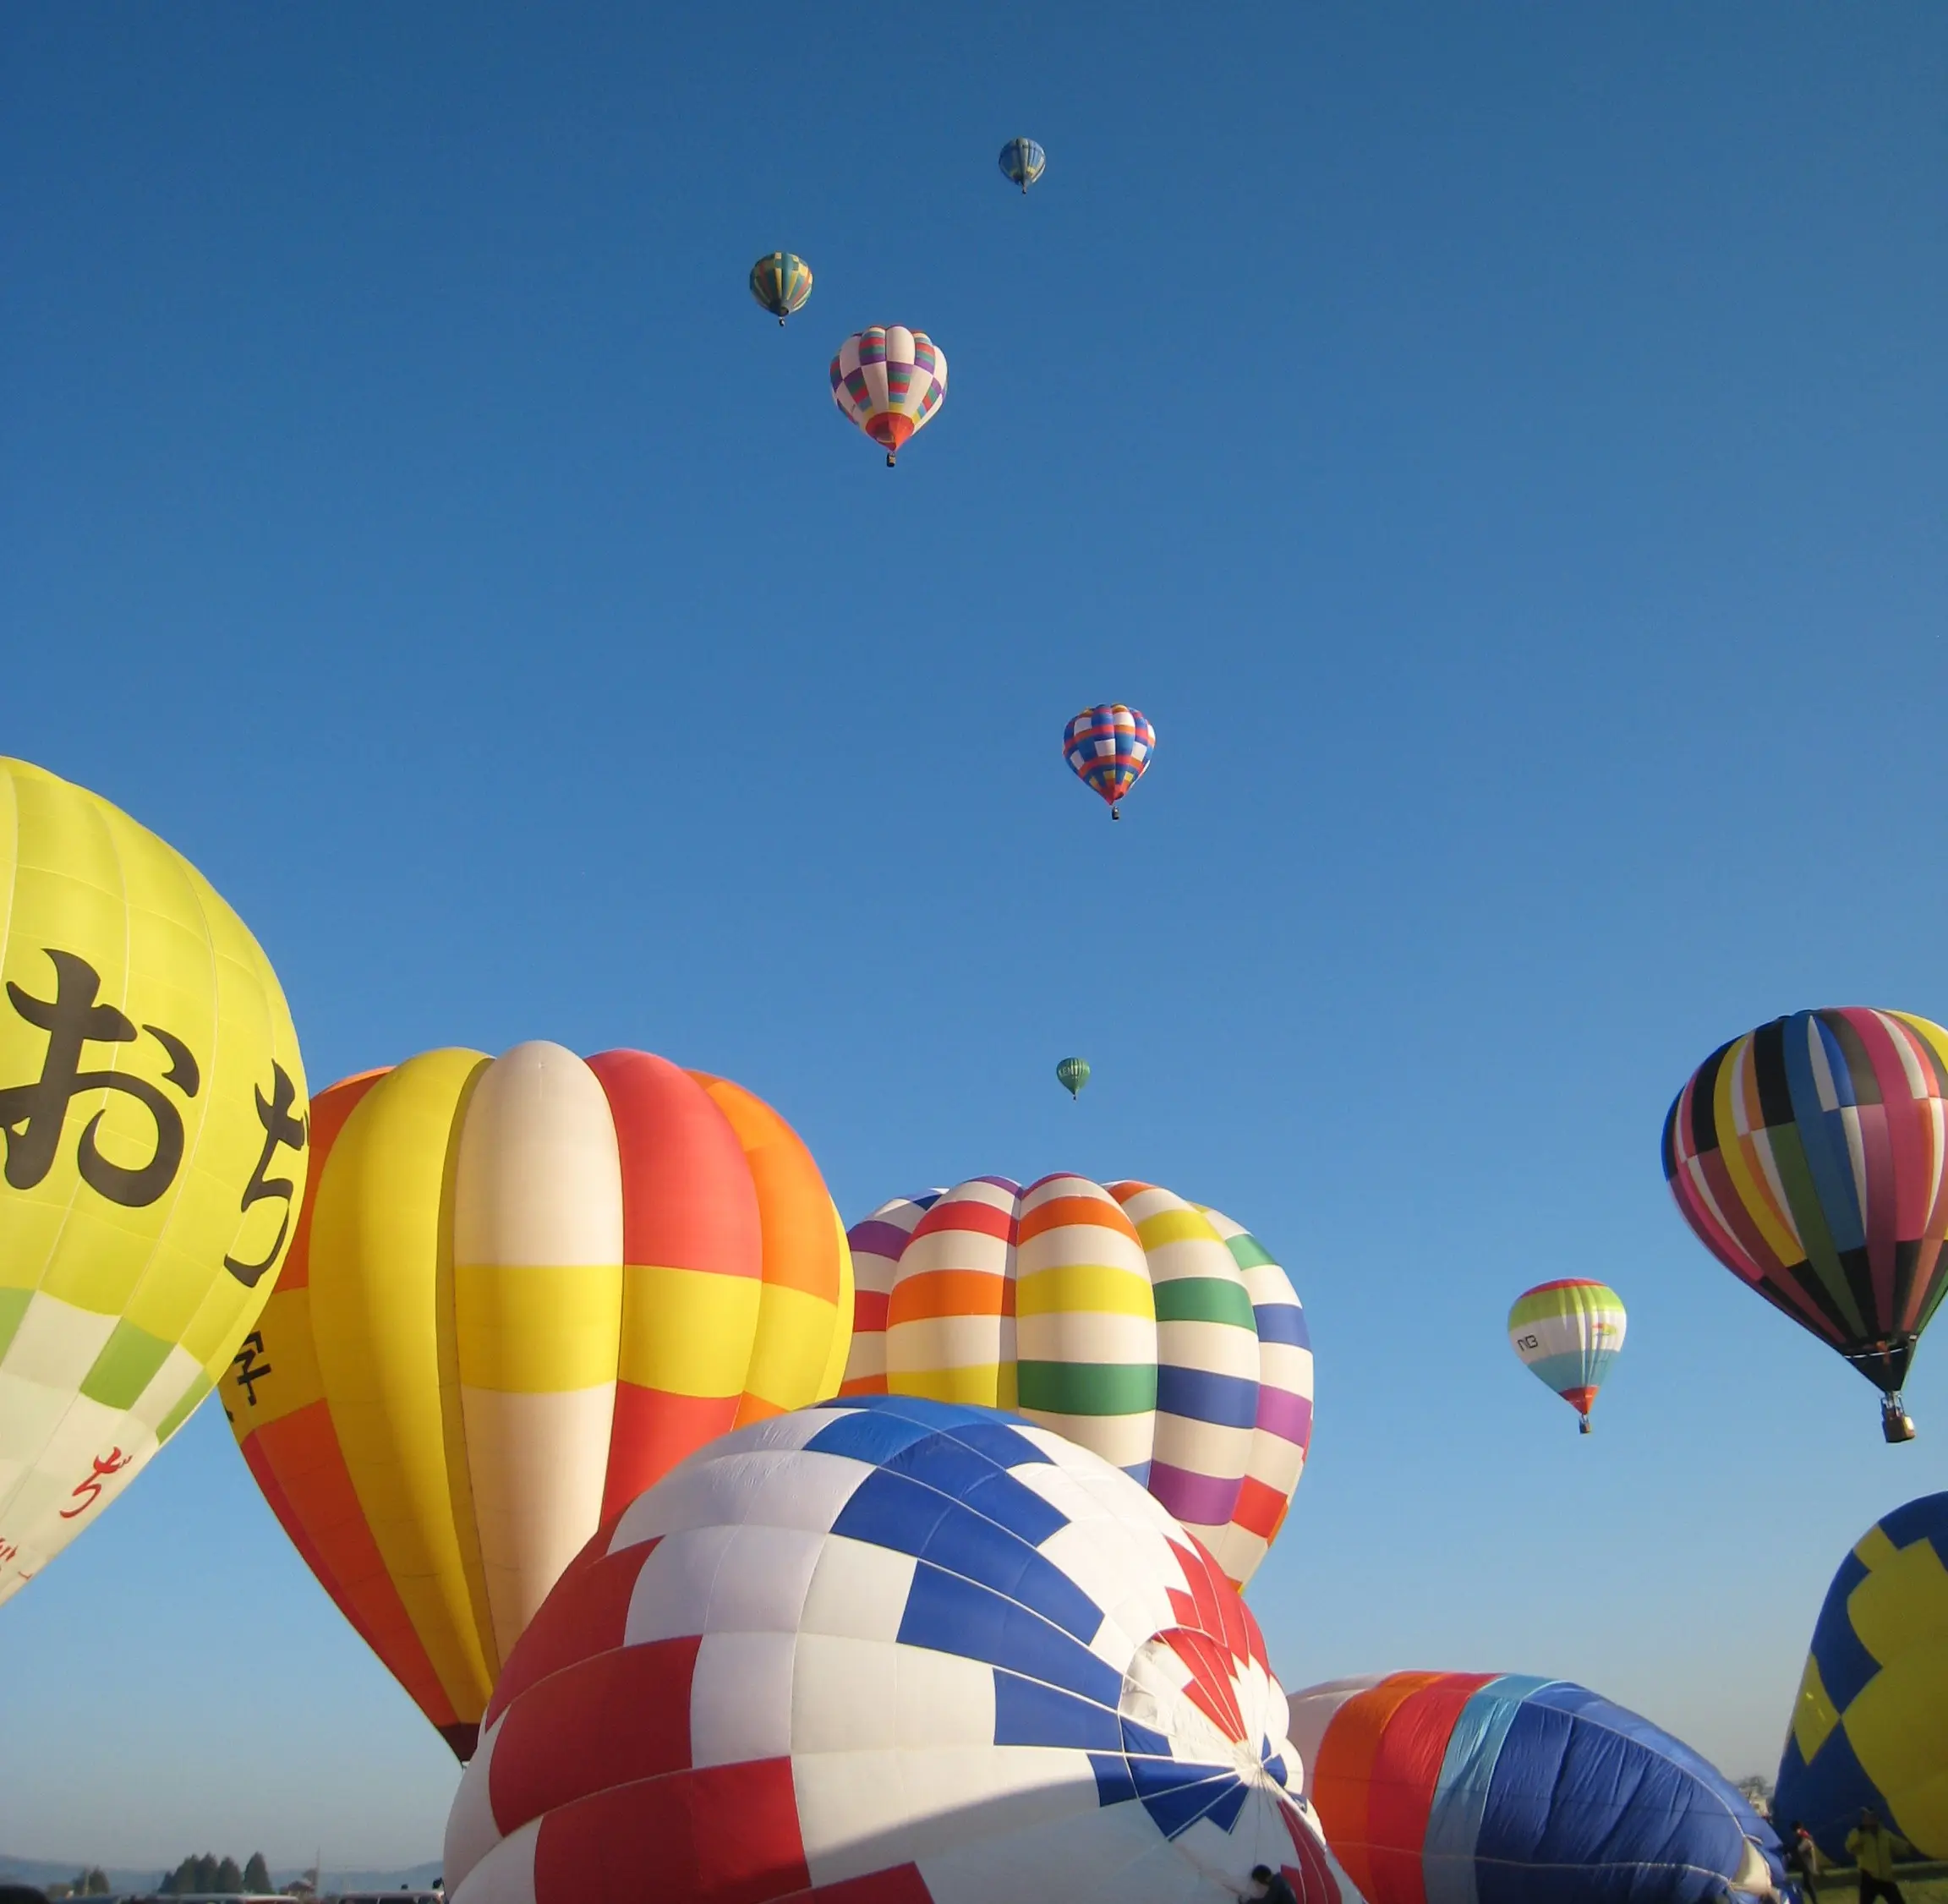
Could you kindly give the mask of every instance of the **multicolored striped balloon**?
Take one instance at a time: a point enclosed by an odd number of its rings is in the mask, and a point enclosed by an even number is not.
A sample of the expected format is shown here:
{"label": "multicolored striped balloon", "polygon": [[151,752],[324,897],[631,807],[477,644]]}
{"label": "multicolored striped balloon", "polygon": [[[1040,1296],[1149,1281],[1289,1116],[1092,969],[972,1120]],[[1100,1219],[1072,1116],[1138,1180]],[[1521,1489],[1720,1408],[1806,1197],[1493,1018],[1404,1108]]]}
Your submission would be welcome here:
{"label": "multicolored striped balloon", "polygon": [[558,1045],[536,1041],[492,1060],[475,1050],[441,1049],[331,1086],[311,1102],[312,1171],[284,1272],[222,1382],[222,1399],[248,1464],[287,1534],[340,1609],[464,1759],[500,1667],[559,1574],[602,1520],[714,1436],[833,1393],[845,1365],[851,1305],[850,1257],[822,1177],[807,1149],[778,1113],[736,1085],[631,1050],[583,1059]]}
{"label": "multicolored striped balloon", "polygon": [[1025,195],[1030,186],[1039,181],[1046,169],[1046,154],[1037,142],[1024,135],[1008,140],[1000,150],[999,162],[1003,174],[1012,183],[1018,184]]}
{"label": "multicolored striped balloon", "polygon": [[1083,709],[1067,724],[1063,750],[1072,771],[1109,804],[1113,818],[1119,818],[1119,802],[1146,770],[1156,741],[1155,729],[1141,713],[1118,703]]}
{"label": "multicolored striped balloon", "polygon": [[1526,1367],[1579,1412],[1581,1433],[1590,1432],[1590,1412],[1609,1366],[1624,1343],[1628,1316],[1617,1293],[1601,1282],[1568,1278],[1538,1285],[1521,1296],[1510,1310],[1508,1327],[1512,1345]]}
{"label": "multicolored striped balloon", "polygon": [[1285,1273],[1253,1236],[1228,1217],[1153,1185],[1053,1175],[1026,1187],[996,1176],[885,1203],[849,1232],[856,1277],[852,1346],[842,1394],[896,1393],[1020,1411],[1130,1473],[1208,1546],[1234,1584],[1249,1579],[1280,1528],[1302,1472],[1312,1428],[1313,1361],[1301,1306]]}
{"label": "multicolored striped balloon", "polygon": [[812,292],[813,278],[810,265],[795,254],[778,250],[757,260],[749,275],[749,287],[755,299],[768,311],[777,316],[780,328],[785,326],[787,317],[802,309]]}
{"label": "multicolored striped balloon", "polygon": [[1534,1904],[1557,1898],[1582,1904],[1727,1904],[1728,1897],[1774,1898],[1785,1879],[1777,1838],[1736,1788],[1695,1752],[1650,1723],[1577,1684],[1523,1676],[1409,1671],[1319,1685],[1289,1696],[1289,1733],[1331,1850],[1369,1904]]}
{"label": "multicolored striped balloon", "polygon": [[887,452],[887,467],[894,467],[898,451],[912,435],[936,416],[946,392],[948,368],[944,353],[925,334],[899,326],[875,326],[846,338],[831,363],[830,379],[834,402],[844,414]]}
{"label": "multicolored striped balloon", "polygon": [[1948,1291],[1948,1029],[1911,1014],[1867,1008],[1833,1008],[1784,1016],[1728,1042],[1707,1059],[1678,1093],[1666,1119],[1662,1149],[1665,1174],[1681,1215],[1717,1258],[1765,1299],[1829,1344],[1885,1392],[1884,1427],[1891,1441],[1912,1436],[1898,1395],[1918,1338]]}

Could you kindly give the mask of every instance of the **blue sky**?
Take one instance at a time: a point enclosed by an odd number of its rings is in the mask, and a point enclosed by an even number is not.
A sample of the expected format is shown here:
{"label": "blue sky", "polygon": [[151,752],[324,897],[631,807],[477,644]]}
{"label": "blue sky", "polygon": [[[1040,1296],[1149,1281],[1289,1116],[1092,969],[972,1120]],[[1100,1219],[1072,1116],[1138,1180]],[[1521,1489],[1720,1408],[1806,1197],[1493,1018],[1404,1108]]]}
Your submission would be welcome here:
{"label": "blue sky", "polygon": [[[1674,1728],[1733,1773],[1771,1767],[1825,1578],[1875,1514],[1948,1478],[1948,1347],[1925,1347],[1907,1392],[1923,1438],[1886,1449],[1867,1384],[1733,1283],[1669,1207],[1655,1147],[1668,1097],[1718,1041],[1786,1009],[1868,1002],[1948,1016],[1941,730],[1947,566],[1948,14],[1929,6],[1372,4],[961,8],[894,22],[769,7],[59,8],[14,17],[0,74],[0,744],[111,796],[194,858],[256,930],[287,984],[313,1085],[441,1042],[640,1044],[758,1088],[807,1135],[849,1220],[892,1193],[988,1171],[1146,1176],[1228,1210],[1283,1254],[1313,1318],[1320,1425],[1293,1524],[1251,1591],[1288,1682],[1413,1665],[1575,1676]],[[0,1614],[0,1852],[160,1864],[203,1847],[353,1864],[434,1857],[455,1774],[445,1748],[315,1588],[206,1409],[98,1528]],[[1523,1287],[1564,1273],[1613,1280],[1632,1326],[1592,1438],[1513,1361],[1502,1321]],[[946,407],[893,473],[830,405],[825,364],[845,333],[874,321],[928,329],[951,360]],[[1061,723],[1101,698],[1141,705],[1158,726],[1157,762],[1117,828],[1061,766]],[[813,303],[782,334],[743,288],[752,257],[781,244],[813,261]],[[1048,178],[1024,203],[993,156],[1019,130],[1047,145]],[[1051,1075],[1070,1049],[1096,1067],[1073,1106]]]}

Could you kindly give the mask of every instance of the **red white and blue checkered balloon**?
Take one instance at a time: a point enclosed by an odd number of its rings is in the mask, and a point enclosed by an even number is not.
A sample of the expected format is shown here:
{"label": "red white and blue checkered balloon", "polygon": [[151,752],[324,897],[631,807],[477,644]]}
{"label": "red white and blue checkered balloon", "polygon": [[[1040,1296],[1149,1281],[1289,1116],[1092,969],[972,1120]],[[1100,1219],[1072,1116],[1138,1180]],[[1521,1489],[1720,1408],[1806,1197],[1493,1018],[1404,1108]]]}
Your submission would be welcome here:
{"label": "red white and blue checkered balloon", "polygon": [[447,1825],[444,1874],[453,1904],[566,1904],[592,1896],[652,1895],[674,1904],[1217,1904],[1249,1892],[1256,1865],[1279,1868],[1305,1904],[1357,1900],[1318,1836],[1257,1625],[1213,1561],[1135,1480],[1050,1431],[992,1411],[899,1396],[834,1401],[736,1431],[690,1457],[597,1534],[555,1588],[509,1659]]}
{"label": "red white and blue checkered balloon", "polygon": [[1109,804],[1114,817],[1119,802],[1146,770],[1157,740],[1153,725],[1140,711],[1118,703],[1086,709],[1071,719],[1064,730],[1064,754],[1072,771]]}

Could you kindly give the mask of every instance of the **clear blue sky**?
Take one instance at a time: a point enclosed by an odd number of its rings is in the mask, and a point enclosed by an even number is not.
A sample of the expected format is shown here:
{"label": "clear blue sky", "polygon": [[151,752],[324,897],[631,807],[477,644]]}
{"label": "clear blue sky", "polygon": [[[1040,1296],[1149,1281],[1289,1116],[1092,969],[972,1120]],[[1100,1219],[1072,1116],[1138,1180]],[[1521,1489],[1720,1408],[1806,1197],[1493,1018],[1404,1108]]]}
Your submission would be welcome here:
{"label": "clear blue sky", "polygon": [[[1656,1144],[1669,1096],[1716,1042],[1784,1009],[1858,1001],[1948,1015],[1942,632],[1948,607],[1948,10],[1916,4],[1053,6],[848,18],[795,8],[791,6],[17,8],[0,52],[0,741],[118,800],[195,859],[257,931],[287,986],[314,1085],[442,1042],[639,1044],[748,1082],[806,1134],[849,1220],[889,1194],[985,1171],[1146,1175],[1230,1211],[1283,1254],[1313,1317],[1320,1428],[1293,1524],[1252,1592],[1288,1682],[1406,1665],[1573,1675],[1679,1731],[1733,1774],[1772,1766],[1825,1578],[1874,1515],[1948,1476],[1948,1342],[1925,1346],[1908,1392],[1923,1439],[1884,1447],[1869,1387],[1732,1283],[1669,1207]],[[206,1409],[100,1526],[0,1615],[0,1851],[157,1864],[204,1846],[350,1864],[434,1857],[455,1775],[445,1749],[312,1584]],[[1631,1305],[1631,1340],[1588,1441],[1508,1351],[1505,1307],[1531,1281],[1584,1272],[1613,1279]],[[892,473],[830,404],[825,364],[845,333],[878,320],[928,329],[950,355],[946,408]],[[1116,828],[1060,763],[1061,722],[1114,697],[1156,719],[1157,763]],[[747,298],[751,258],[783,244],[813,262],[813,301],[783,334]],[[1046,144],[1048,178],[1024,203],[993,161],[1017,130]],[[1070,1049],[1097,1068],[1075,1106],[1051,1075]]]}

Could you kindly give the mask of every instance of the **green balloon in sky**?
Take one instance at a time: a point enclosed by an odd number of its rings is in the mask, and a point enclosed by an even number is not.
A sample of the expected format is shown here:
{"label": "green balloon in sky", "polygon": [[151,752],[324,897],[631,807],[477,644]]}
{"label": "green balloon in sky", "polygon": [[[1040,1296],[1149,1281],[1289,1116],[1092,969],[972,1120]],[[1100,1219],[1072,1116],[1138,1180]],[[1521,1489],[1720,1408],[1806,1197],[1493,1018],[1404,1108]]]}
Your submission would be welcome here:
{"label": "green balloon in sky", "polygon": [[1063,1059],[1056,1066],[1056,1075],[1062,1086],[1069,1091],[1073,1099],[1088,1081],[1092,1068],[1085,1059],[1073,1056]]}

